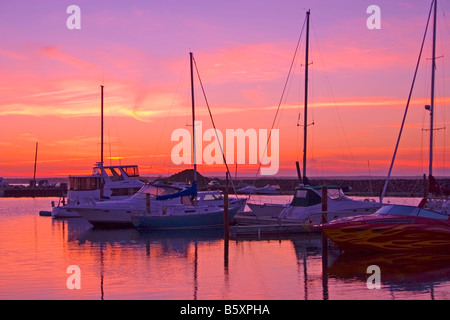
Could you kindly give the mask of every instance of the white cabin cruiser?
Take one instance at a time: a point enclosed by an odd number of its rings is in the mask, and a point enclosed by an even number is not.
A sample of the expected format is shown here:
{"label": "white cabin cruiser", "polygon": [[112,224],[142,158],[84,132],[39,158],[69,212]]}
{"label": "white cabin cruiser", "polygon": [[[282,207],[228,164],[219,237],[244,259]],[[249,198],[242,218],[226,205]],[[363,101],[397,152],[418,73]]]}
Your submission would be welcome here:
{"label": "white cabin cruiser", "polygon": [[101,166],[101,163],[97,163],[91,175],[69,176],[69,185],[67,195],[67,199],[62,199],[57,206],[52,205],[52,209],[51,213],[52,217],[58,218],[81,217],[78,213],[73,210],[75,206],[87,204],[97,201],[104,201],[125,199],[131,196],[141,189],[146,184],[139,179],[138,165]]}
{"label": "white cabin cruiser", "polygon": [[[320,224],[322,220],[322,187],[318,186],[300,185],[296,190],[291,203],[287,205],[283,204],[248,204],[252,212],[237,215],[235,219],[238,224],[246,224],[258,222],[263,222],[267,223],[276,222],[287,222],[300,223],[308,225]],[[356,215],[373,213],[383,205],[373,200],[355,200],[345,195],[341,187],[335,186],[327,186],[327,217],[328,221],[339,218]]]}

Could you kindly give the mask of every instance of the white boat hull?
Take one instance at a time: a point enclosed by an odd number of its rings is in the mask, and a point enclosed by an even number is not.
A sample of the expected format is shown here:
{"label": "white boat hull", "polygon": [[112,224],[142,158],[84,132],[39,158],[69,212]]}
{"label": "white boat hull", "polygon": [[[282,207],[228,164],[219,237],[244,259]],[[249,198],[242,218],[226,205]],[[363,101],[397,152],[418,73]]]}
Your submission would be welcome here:
{"label": "white boat hull", "polygon": [[[133,222],[133,216],[151,215],[156,217],[167,216],[173,216],[179,218],[186,214],[189,211],[195,211],[200,212],[203,208],[207,209],[216,208],[223,211],[219,206],[203,205],[194,206],[190,207],[179,204],[174,204],[170,201],[153,201],[148,211],[144,204],[131,206],[128,202],[113,202],[111,201],[101,206],[96,206],[76,207],[72,209],[85,219],[95,227],[108,228],[115,228],[134,227]],[[233,202],[230,206],[229,210],[235,213],[245,204],[246,199],[241,199]]]}
{"label": "white boat hull", "polygon": [[133,228],[132,219],[132,211],[125,209],[111,209],[89,208],[80,208],[76,209],[79,215],[85,219],[95,227],[99,227],[102,228],[106,227],[125,228]]}
{"label": "white boat hull", "polygon": [[56,207],[53,207],[51,211],[51,216],[54,218],[79,218],[81,217],[78,212],[77,212],[73,210],[68,207],[64,206],[60,206]]}

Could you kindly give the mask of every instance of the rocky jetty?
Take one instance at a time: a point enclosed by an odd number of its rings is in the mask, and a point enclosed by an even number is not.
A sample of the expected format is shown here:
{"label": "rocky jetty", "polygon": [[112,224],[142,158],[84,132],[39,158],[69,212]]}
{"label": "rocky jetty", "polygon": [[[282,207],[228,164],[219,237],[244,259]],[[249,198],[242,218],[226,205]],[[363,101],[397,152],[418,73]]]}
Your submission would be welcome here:
{"label": "rocky jetty", "polygon": [[[347,195],[379,197],[381,194],[385,183],[385,179],[379,178],[370,178],[346,177],[344,178],[313,178],[309,179],[310,184],[318,186],[325,185],[336,185],[342,187]],[[424,195],[424,179],[421,177],[406,177],[402,178],[394,177],[389,182],[386,196],[411,197],[420,197]],[[233,183],[237,189],[247,186],[263,187],[267,185],[279,186],[280,192],[284,194],[292,194],[299,183],[297,178],[284,177],[286,178],[275,178],[239,179]],[[193,170],[188,169],[173,175],[167,178],[157,179],[166,183],[171,183],[175,182],[182,183],[189,183],[193,178]],[[225,185],[225,179],[219,178],[209,178],[197,173],[198,185],[199,189],[206,189],[210,188],[209,182],[213,180],[219,182],[219,186],[215,188],[223,189]],[[450,187],[450,178],[438,178],[437,182],[445,187]]]}

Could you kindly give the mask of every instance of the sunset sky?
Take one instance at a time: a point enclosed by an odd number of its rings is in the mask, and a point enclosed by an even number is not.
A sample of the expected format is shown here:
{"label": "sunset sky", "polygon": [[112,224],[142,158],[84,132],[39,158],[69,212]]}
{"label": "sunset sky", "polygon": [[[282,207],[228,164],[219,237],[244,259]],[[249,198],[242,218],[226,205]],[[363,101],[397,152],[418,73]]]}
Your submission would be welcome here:
{"label": "sunset sky", "polygon": [[[315,123],[308,127],[308,176],[387,176],[417,61],[431,1],[413,0],[188,0],[143,1],[63,0],[2,0],[0,7],[0,177],[32,177],[36,141],[39,145],[37,177],[62,177],[90,172],[92,165],[100,159],[100,86],[104,84],[105,126],[105,164],[138,164],[142,176],[169,175],[192,166],[173,164],[170,153],[177,142],[171,141],[171,133],[178,128],[192,130],[189,67],[189,51],[193,53],[216,126],[223,133],[228,129],[271,129],[280,104],[274,128],[279,130],[279,176],[296,176],[295,161],[302,161],[305,33],[301,33],[307,10],[311,10],[308,123]],[[429,112],[424,109],[430,98],[431,50],[431,32],[427,39],[393,174],[415,176],[428,173],[428,140]],[[450,2],[440,0],[438,4],[438,13],[435,128],[447,128],[435,131],[434,175],[448,176],[450,129],[448,125],[450,65],[446,60],[450,57]],[[204,131],[212,126],[197,78],[195,91],[197,120],[202,120]],[[366,11],[370,5],[378,5],[381,10],[381,29],[369,29],[365,23],[370,16]],[[71,14],[65,12],[73,3],[81,9],[81,29],[70,30],[66,23]],[[199,164],[198,172],[210,176],[225,177],[225,166]],[[237,166],[238,176],[257,176],[257,165],[243,164]],[[279,104],[300,35],[300,45],[286,93]],[[230,165],[233,175],[236,166]]]}

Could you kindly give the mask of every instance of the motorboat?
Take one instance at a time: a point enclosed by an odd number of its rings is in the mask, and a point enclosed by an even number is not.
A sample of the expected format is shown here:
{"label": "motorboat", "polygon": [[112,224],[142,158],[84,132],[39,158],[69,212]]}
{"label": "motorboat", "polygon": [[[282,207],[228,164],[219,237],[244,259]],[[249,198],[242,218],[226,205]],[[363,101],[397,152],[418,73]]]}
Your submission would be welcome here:
{"label": "motorboat", "polygon": [[57,205],[52,203],[51,215],[55,218],[64,218],[81,217],[73,208],[77,206],[82,206],[86,204],[90,204],[97,201],[103,201],[118,200],[127,198],[139,191],[146,184],[139,179],[139,171],[137,165],[128,165],[104,166],[99,162],[95,166],[91,175],[69,176],[69,185],[67,193],[67,198],[61,198]]}
{"label": "motorboat", "polygon": [[[310,225],[316,224],[322,219],[323,205],[322,186],[301,186],[295,190],[295,194],[290,205],[282,210],[278,218],[284,220],[297,220],[304,221]],[[337,186],[327,186],[326,200],[327,206],[326,212],[328,221],[342,217],[363,214],[369,214],[374,212],[382,206],[381,204],[372,199],[356,200],[346,196],[341,187]]]}
{"label": "motorboat", "polygon": [[[343,249],[349,251],[357,250],[386,251],[417,251],[428,252],[436,250],[447,251],[450,244],[450,204],[449,200],[450,190],[439,185],[433,175],[433,146],[434,124],[433,116],[436,112],[434,95],[435,91],[434,83],[436,66],[436,56],[435,52],[436,42],[437,0],[433,0],[430,10],[426,30],[433,10],[434,13],[433,36],[433,48],[431,80],[431,103],[424,108],[430,112],[430,131],[428,190],[425,190],[423,199],[418,206],[410,206],[390,205],[382,207],[373,215],[337,220],[321,225],[320,229],[334,242]],[[403,121],[388,176],[389,178],[399,143],[404,123]],[[417,70],[426,36],[425,32],[416,69]],[[382,195],[383,196],[389,179],[387,179]],[[408,99],[405,115],[409,105]],[[412,92],[411,87],[410,96]]]}
{"label": "motorboat", "polygon": [[450,211],[450,206],[441,212],[425,209],[418,206],[392,205],[386,205],[379,209],[376,213],[369,215],[363,215],[340,219],[335,220],[319,226],[323,233],[340,248],[345,251],[375,251],[384,252],[421,251],[428,252],[438,250],[442,250],[446,251],[450,244],[450,219],[448,214]]}
{"label": "motorboat", "polygon": [[324,216],[329,221],[340,218],[345,217],[363,214],[370,214],[379,209],[382,205],[374,200],[355,200],[345,195],[341,187],[337,186],[327,186],[327,192],[326,197],[327,208],[324,213],[323,206],[322,186],[300,185],[296,190],[291,202],[288,204],[261,204],[249,203],[247,204],[252,211],[240,214],[234,218],[237,224],[266,223],[299,223],[311,228],[321,223]]}

